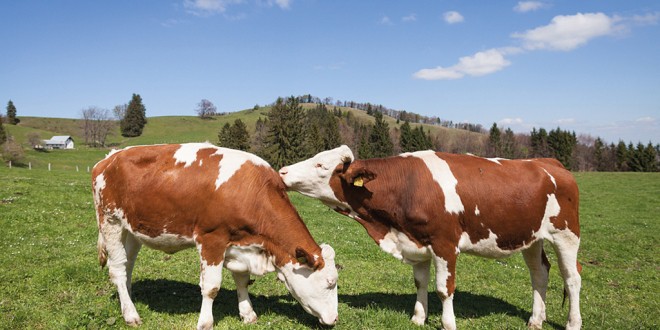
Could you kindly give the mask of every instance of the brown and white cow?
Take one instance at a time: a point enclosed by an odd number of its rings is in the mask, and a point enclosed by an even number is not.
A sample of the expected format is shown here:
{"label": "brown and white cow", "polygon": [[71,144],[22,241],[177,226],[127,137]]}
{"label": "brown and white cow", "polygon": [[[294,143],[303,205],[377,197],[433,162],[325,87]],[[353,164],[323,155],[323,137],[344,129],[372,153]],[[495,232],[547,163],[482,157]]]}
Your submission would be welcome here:
{"label": "brown and white cow", "polygon": [[577,261],[580,232],[578,214],[578,188],[571,174],[558,161],[550,159],[511,160],[482,158],[470,155],[460,155],[429,151],[422,151],[381,159],[355,160],[351,151],[346,145],[335,149],[322,152],[310,159],[282,168],[280,174],[288,188],[317,199],[335,210],[358,221],[384,251],[413,266],[417,295],[412,322],[422,325],[427,317],[429,269],[432,260],[436,270],[436,289],[442,301],[442,322],[445,329],[456,329],[452,302],[456,281],[455,273],[458,254],[462,252],[493,258],[506,257],[520,250],[530,271],[533,290],[533,309],[528,325],[533,328],[540,328],[545,318],[545,298],[550,266],[543,250],[543,240],[549,241],[557,253],[570,304],[567,329],[581,328],[579,297],[581,282]]}
{"label": "brown and white cow", "polygon": [[334,261],[334,250],[328,245],[317,245],[288,198],[285,187],[278,175],[267,162],[252,154],[218,147],[204,143],[131,147],[111,152],[106,158],[95,165],[92,175],[94,199],[99,230],[98,242],[99,258],[102,267],[107,263],[111,280],[117,287],[123,316],[127,324],[136,325],[142,323],[130,296],[132,270],[139,250],[142,244],[169,253],[196,246],[201,260],[200,288],[203,298],[197,329],[209,329],[213,327],[212,305],[221,285],[223,266],[231,271],[236,283],[240,316],[247,323],[256,321],[256,315],[251,305],[247,290],[250,275],[261,275],[274,271],[306,311],[317,317],[322,324],[331,325],[338,319],[337,272]]}

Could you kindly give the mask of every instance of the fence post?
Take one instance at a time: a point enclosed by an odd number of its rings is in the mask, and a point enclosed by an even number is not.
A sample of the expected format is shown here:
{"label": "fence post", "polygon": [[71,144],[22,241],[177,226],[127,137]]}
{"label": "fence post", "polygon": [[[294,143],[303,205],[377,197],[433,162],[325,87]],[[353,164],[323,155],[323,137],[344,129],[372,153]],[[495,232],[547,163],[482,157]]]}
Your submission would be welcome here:
{"label": "fence post", "polygon": [[10,159],[9,161],[9,167],[11,170],[12,167],[12,163]]}
{"label": "fence post", "polygon": [[79,168],[76,164],[76,172],[79,172]]}
{"label": "fence post", "polygon": [[31,162],[29,162],[29,170],[31,170],[32,169]]}
{"label": "fence post", "polygon": [[48,171],[51,171],[51,163],[48,163]]}

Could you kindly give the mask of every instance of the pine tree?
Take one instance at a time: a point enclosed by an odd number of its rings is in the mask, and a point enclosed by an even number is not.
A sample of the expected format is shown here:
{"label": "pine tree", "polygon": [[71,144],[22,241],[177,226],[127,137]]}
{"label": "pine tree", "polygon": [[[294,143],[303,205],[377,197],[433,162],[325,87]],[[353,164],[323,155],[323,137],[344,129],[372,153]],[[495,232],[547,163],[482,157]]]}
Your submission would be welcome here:
{"label": "pine tree", "polygon": [[231,129],[231,134],[233,138],[234,142],[231,148],[244,151],[248,151],[250,148],[250,137],[245,124],[241,119],[236,119]]}
{"label": "pine tree", "polygon": [[304,159],[304,114],[303,109],[298,100],[292,96],[285,101],[281,98],[279,98],[268,114],[270,124],[269,126],[265,153],[265,157],[273,167],[280,168],[284,166]]}
{"label": "pine tree", "polygon": [[514,134],[511,128],[507,128],[504,133],[502,137],[502,157],[509,159],[513,159],[515,156],[515,151],[516,143]]}
{"label": "pine tree", "polygon": [[371,157],[381,158],[393,155],[393,144],[389,135],[389,126],[384,120],[383,116],[381,112],[376,111],[374,114],[375,119],[375,123],[369,135],[369,141],[371,152]]}
{"label": "pine tree", "polygon": [[415,148],[413,142],[412,130],[410,125],[408,121],[406,121],[401,125],[400,130],[400,143],[401,151],[404,152],[410,152],[415,151]]}
{"label": "pine tree", "polygon": [[628,171],[629,169],[628,165],[629,153],[624,141],[620,140],[619,141],[617,145],[615,154],[616,156],[616,160],[615,164],[618,171]]}
{"label": "pine tree", "polygon": [[254,135],[252,139],[252,147],[251,151],[257,155],[265,159],[267,155],[265,154],[267,139],[269,122],[267,117],[264,121],[260,116],[255,124],[255,131]]}
{"label": "pine tree", "polygon": [[493,123],[490,130],[489,135],[488,145],[490,150],[490,156],[503,157],[502,152],[502,141],[501,132],[496,123]]}
{"label": "pine tree", "polygon": [[21,120],[17,118],[17,110],[12,101],[10,100],[9,100],[6,108],[7,114],[7,122],[12,125],[17,125],[20,121]]}
{"label": "pine tree", "polygon": [[218,134],[218,141],[219,139],[218,145],[222,147],[231,148],[230,146],[233,144],[231,133],[231,124],[229,123],[225,123]]}
{"label": "pine tree", "polygon": [[562,131],[559,127],[555,130],[551,130],[548,136],[548,147],[552,152],[554,157],[562,163],[567,169],[571,170],[573,165],[573,152],[577,144],[577,139],[575,133],[570,133],[567,131]]}
{"label": "pine tree", "polygon": [[143,104],[142,105],[142,100],[139,94],[133,94],[130,102],[128,105],[126,112],[125,117],[121,120],[120,125],[122,136],[127,137],[136,137],[142,135],[143,129],[147,122],[146,115],[146,110]]}

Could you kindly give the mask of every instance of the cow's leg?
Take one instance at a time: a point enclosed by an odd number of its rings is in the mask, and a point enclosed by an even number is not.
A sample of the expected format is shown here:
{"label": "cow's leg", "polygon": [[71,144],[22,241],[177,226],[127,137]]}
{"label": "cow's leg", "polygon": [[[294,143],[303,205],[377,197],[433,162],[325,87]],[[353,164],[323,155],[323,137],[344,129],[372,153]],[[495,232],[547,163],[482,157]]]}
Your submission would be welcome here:
{"label": "cow's leg", "polygon": [[249,283],[250,277],[250,272],[241,273],[233,272],[232,273],[237,289],[238,303],[239,313],[244,323],[253,323],[257,321],[257,316],[253,309],[249,296],[247,288]]}
{"label": "cow's leg", "polygon": [[429,271],[431,260],[429,260],[415,264],[413,266],[414,277],[417,290],[417,296],[414,310],[414,314],[411,320],[414,323],[418,325],[424,325],[428,312],[428,291]]}
{"label": "cow's leg", "polygon": [[126,286],[127,284],[128,293],[132,295],[132,274],[137,256],[140,250],[142,244],[132,235],[129,233],[127,233],[126,238],[124,245],[127,260],[126,265],[126,271],[127,279]]}
{"label": "cow's leg", "polygon": [[442,322],[444,330],[456,330],[456,325],[453,307],[453,297],[455,290],[455,275],[457,254],[455,250],[448,253],[434,254],[434,262],[436,270],[436,290],[442,302]]}
{"label": "cow's leg", "polygon": [[202,297],[202,304],[197,329],[213,329],[213,315],[212,310],[213,302],[219,291],[221,286],[224,255],[227,243],[227,241],[212,232],[202,236],[198,236],[196,240],[197,248],[200,255],[201,263],[200,285]]}
{"label": "cow's leg", "polygon": [[123,317],[126,323],[131,326],[141,325],[141,321],[136,309],[130,297],[129,291],[127,270],[129,262],[127,256],[127,250],[126,243],[128,238],[131,234],[124,230],[119,222],[111,219],[105,221],[101,229],[108,255],[108,268],[111,281],[116,285],[120,302]]}
{"label": "cow's leg", "polygon": [[581,277],[578,269],[577,256],[579,245],[579,238],[568,230],[565,230],[553,235],[553,245],[558,257],[560,271],[564,281],[564,285],[569,297],[569,312],[568,321],[566,327],[567,330],[580,329],[582,322],[579,304],[579,298],[581,286]]}
{"label": "cow's leg", "polygon": [[522,251],[523,256],[530,273],[531,281],[533,292],[533,299],[532,314],[528,322],[528,327],[534,329],[542,329],[542,323],[546,320],[545,306],[545,302],[548,280],[549,270],[550,266],[545,255],[543,248],[543,240],[539,240],[533,244],[527,249]]}

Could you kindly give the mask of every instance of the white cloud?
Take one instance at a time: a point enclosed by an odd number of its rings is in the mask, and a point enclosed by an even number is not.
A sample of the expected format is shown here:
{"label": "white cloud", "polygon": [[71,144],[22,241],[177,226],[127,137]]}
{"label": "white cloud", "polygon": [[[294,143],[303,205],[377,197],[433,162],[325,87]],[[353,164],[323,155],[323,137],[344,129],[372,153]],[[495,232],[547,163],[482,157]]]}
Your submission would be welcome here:
{"label": "white cloud", "polygon": [[464,17],[458,12],[454,11],[448,11],[443,14],[443,19],[444,19],[446,23],[451,24],[459,23],[464,21]]}
{"label": "white cloud", "polygon": [[289,9],[293,0],[274,0],[275,4],[282,9]]}
{"label": "white cloud", "polygon": [[652,124],[656,123],[657,119],[649,116],[645,116],[647,117],[642,117],[635,120],[635,122],[642,123]]}
{"label": "white cloud", "polygon": [[216,14],[217,13],[225,13],[227,6],[234,4],[242,3],[244,0],[184,0],[184,6],[190,13],[203,16]]}
{"label": "white cloud", "polygon": [[651,13],[644,15],[634,15],[631,19],[633,22],[639,25],[656,25],[660,19],[660,12],[654,12],[656,13]]}
{"label": "white cloud", "polygon": [[498,125],[503,126],[522,125],[524,122],[522,118],[505,118],[498,121]]}
{"label": "white cloud", "polygon": [[[200,16],[208,16],[221,13],[225,13],[229,6],[247,3],[247,0],[184,0],[184,7],[189,13]],[[276,6],[282,9],[290,9],[293,0],[256,0],[257,5],[262,5],[270,7]]]}
{"label": "white cloud", "polygon": [[521,1],[514,7],[514,11],[521,12],[521,13],[538,10],[546,6],[543,2],[537,1]]}
{"label": "white cloud", "polygon": [[575,118],[562,118],[554,121],[555,124],[562,125],[566,125],[575,124],[576,122]]}
{"label": "white cloud", "polygon": [[392,25],[392,23],[391,19],[387,16],[383,16],[380,21],[380,24],[387,25]]}
{"label": "white cloud", "polygon": [[485,51],[479,52],[471,56],[461,57],[458,63],[450,67],[443,68],[439,66],[435,68],[418,70],[413,76],[416,78],[427,80],[449,80],[462,78],[466,75],[473,76],[481,76],[496,72],[511,64],[504,56],[505,52],[498,49],[491,49]]}
{"label": "white cloud", "polygon": [[602,13],[589,13],[585,14],[577,13],[579,14],[568,16],[557,16],[553,18],[550,24],[532,29],[522,33],[514,33],[511,37],[521,39],[525,49],[532,50],[543,49],[569,51],[587,43],[594,38],[607,35],[611,35],[623,28],[616,24],[618,19],[610,17]]}
{"label": "white cloud", "polygon": [[416,14],[413,13],[413,14],[408,15],[403,17],[402,20],[404,22],[411,22],[416,21]]}

